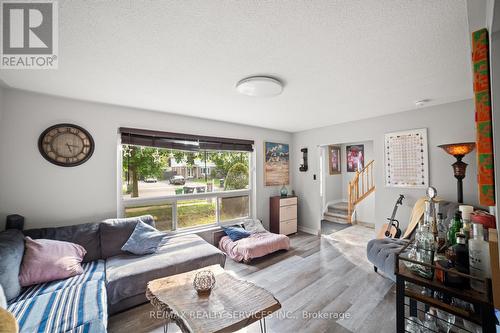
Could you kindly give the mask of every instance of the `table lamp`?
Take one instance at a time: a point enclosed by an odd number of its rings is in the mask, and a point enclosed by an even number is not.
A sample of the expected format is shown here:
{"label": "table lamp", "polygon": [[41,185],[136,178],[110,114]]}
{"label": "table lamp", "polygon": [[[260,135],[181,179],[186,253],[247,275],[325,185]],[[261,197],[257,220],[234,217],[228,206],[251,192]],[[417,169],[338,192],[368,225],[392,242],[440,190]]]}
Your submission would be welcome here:
{"label": "table lamp", "polygon": [[445,150],[449,154],[455,157],[458,160],[452,164],[454,175],[457,180],[457,199],[458,203],[463,203],[463,179],[465,178],[466,172],[467,163],[463,162],[462,159],[465,155],[469,154],[475,147],[475,143],[471,142],[464,143],[445,144],[437,146]]}

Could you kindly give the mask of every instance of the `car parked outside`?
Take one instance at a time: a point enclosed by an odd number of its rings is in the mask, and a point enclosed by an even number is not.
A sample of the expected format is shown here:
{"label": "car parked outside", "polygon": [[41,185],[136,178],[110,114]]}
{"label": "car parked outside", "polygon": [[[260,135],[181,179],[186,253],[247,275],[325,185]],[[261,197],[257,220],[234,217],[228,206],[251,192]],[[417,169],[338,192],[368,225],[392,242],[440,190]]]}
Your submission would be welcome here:
{"label": "car parked outside", "polygon": [[185,176],[179,175],[173,175],[169,180],[170,184],[175,185],[184,185],[186,181],[184,177]]}

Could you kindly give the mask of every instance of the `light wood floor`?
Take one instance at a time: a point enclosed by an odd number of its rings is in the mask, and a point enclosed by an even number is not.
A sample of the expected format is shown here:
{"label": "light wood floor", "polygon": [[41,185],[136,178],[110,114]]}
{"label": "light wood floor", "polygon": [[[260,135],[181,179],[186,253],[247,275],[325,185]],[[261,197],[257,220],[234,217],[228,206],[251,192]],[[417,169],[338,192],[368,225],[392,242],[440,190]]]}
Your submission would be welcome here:
{"label": "light wood floor", "polygon": [[[366,242],[373,237],[374,229],[356,225],[329,235],[317,236],[301,233],[291,236],[291,250],[277,253],[256,261],[249,265],[236,263],[229,259],[226,264],[226,270],[232,271],[236,276],[251,281],[273,293],[282,305],[281,319],[276,316],[266,320],[268,332],[372,332],[383,333],[395,331],[395,287],[391,281],[374,272],[366,257]],[[110,318],[108,327],[109,333],[128,332],[138,333],[147,332],[163,332],[162,322],[149,318],[149,313],[152,309],[151,305],[146,304]],[[256,323],[239,332],[260,332],[259,325]],[[172,323],[169,328],[169,332],[180,332]],[[324,318],[317,318],[318,313],[323,314]],[[345,318],[338,318],[342,313]],[[309,318],[303,316],[308,313]]]}

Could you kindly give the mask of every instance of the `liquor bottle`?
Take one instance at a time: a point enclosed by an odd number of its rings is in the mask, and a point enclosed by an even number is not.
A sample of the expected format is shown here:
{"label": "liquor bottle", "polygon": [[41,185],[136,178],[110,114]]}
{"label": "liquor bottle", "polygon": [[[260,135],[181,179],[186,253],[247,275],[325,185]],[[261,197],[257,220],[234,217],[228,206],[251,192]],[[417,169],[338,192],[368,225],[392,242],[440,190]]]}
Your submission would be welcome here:
{"label": "liquor bottle", "polygon": [[447,233],[448,229],[443,218],[443,214],[442,213],[438,213],[437,224],[438,233],[437,240],[437,246],[438,250],[443,248],[446,242]]}
{"label": "liquor bottle", "polygon": [[461,214],[463,225],[464,233],[467,239],[467,240],[471,238],[471,214],[473,211],[473,206],[465,205],[460,205],[458,210],[462,213]]}
{"label": "liquor bottle", "polygon": [[[491,277],[491,273],[489,253],[489,244],[484,239],[484,233],[482,224],[472,223],[472,232],[473,238],[469,239],[468,243],[469,251],[469,261],[470,275],[483,279]],[[471,279],[471,287],[480,292],[486,292],[486,288],[485,284],[479,281]]]}
{"label": "liquor bottle", "polygon": [[452,247],[455,254],[455,266],[459,272],[467,274],[469,273],[469,252],[465,234],[463,232],[462,228],[459,233],[456,234],[456,244]]}
{"label": "liquor bottle", "polygon": [[456,243],[456,233],[459,232],[462,227],[461,218],[460,220],[461,215],[460,212],[456,212],[455,215],[448,232],[448,239],[449,245],[455,245]]}

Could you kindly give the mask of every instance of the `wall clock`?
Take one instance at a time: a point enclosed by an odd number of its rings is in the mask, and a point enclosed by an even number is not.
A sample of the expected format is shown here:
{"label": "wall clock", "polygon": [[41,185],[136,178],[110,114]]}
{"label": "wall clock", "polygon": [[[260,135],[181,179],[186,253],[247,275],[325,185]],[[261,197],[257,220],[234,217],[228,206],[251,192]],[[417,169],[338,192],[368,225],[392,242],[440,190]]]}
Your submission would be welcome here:
{"label": "wall clock", "polygon": [[60,166],[69,167],[77,166],[84,163],[92,156],[94,149],[94,141],[89,132],[79,126],[71,124],[57,124],[46,129],[40,136],[38,143],[38,147],[41,154],[45,159],[52,163]]}

